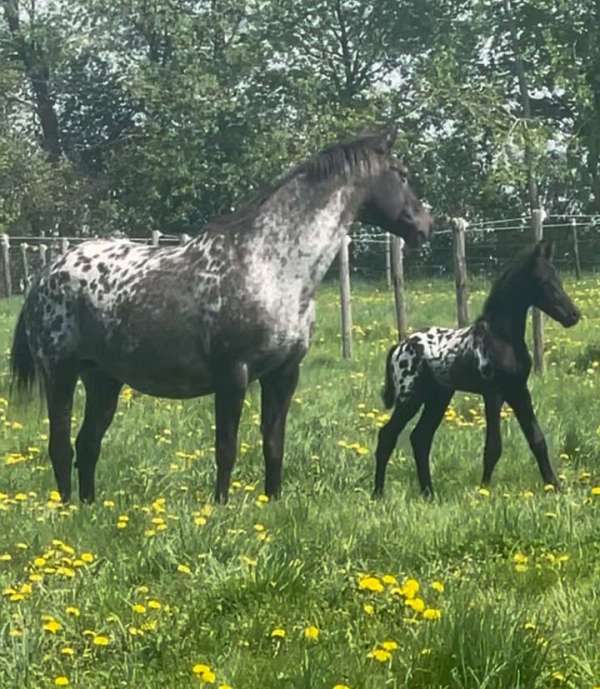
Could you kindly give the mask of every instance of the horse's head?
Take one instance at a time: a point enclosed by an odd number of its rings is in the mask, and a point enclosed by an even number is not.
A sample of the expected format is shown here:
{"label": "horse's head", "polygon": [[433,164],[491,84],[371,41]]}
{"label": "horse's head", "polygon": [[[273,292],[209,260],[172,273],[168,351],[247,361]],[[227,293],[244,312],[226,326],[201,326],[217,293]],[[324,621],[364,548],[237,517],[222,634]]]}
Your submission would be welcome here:
{"label": "horse's head", "polygon": [[369,187],[363,204],[358,215],[358,220],[367,224],[374,225],[403,238],[409,246],[416,246],[421,242],[429,239],[432,232],[432,218],[412,189],[408,181],[408,172],[405,166],[391,155],[391,150],[398,131],[394,128],[384,134],[372,138],[372,148],[380,160],[369,179]]}
{"label": "horse's head", "polygon": [[579,321],[581,314],[579,310],[565,291],[557,271],[552,262],[554,247],[553,243],[546,240],[540,240],[533,250],[529,266],[530,274],[530,287],[532,304],[565,327],[571,327]]}

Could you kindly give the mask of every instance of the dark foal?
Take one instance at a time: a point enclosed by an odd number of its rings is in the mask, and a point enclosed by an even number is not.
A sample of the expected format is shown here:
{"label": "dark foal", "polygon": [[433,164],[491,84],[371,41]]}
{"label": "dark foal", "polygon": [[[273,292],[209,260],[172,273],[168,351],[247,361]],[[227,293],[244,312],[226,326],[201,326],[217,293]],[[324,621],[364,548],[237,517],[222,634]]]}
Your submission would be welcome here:
{"label": "dark foal", "polygon": [[511,406],[538,464],[544,483],[558,487],[558,482],[549,460],[546,442],[535,415],[527,383],[531,368],[531,359],[525,342],[526,316],[530,307],[534,305],[566,328],[578,323],[581,314],[564,290],[557,272],[552,263],[553,246],[550,242],[542,241],[521,254],[505,271],[493,286],[484,306],[482,315],[471,326],[461,329],[432,328],[415,333],[388,352],[386,364],[384,402],[387,408],[395,407],[390,420],[380,429],[376,451],[375,498],[383,494],[386,467],[399,435],[423,405],[423,412],[410,437],[422,495],[433,496],[429,458],[433,437],[456,390],[482,394],[485,402],[486,432],[482,485],[489,484],[495,466],[501,454],[500,411],[504,401]]}

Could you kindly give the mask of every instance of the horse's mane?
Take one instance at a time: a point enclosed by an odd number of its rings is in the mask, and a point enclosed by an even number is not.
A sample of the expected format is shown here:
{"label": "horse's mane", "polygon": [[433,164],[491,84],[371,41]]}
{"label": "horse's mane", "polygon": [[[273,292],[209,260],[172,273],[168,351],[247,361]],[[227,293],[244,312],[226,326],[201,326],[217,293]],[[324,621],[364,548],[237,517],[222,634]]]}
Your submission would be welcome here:
{"label": "horse's mane", "polygon": [[361,167],[369,169],[375,164],[381,151],[381,135],[375,134],[366,134],[350,140],[338,142],[328,146],[312,157],[298,164],[272,184],[265,186],[248,201],[241,203],[238,209],[232,212],[219,216],[212,220],[205,226],[205,230],[215,229],[220,231],[228,229],[240,229],[240,226],[248,224],[254,219],[265,202],[282,187],[296,177],[304,174],[310,179],[318,181],[341,175],[348,175],[354,170]]}
{"label": "horse's mane", "polygon": [[534,245],[521,250],[513,261],[505,268],[497,279],[493,283],[489,294],[484,303],[482,313],[487,313],[502,301],[511,297],[515,279],[528,267],[536,247]]}

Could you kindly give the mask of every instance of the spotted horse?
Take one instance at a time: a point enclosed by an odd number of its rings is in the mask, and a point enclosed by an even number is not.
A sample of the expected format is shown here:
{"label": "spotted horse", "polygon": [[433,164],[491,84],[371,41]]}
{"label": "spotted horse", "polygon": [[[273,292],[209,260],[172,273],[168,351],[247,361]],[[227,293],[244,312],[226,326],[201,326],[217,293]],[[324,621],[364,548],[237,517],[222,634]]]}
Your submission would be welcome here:
{"label": "spotted horse", "polygon": [[553,245],[543,240],[525,251],[508,267],[494,284],[484,305],[482,314],[471,326],[459,329],[433,328],[415,333],[390,349],[387,355],[383,396],[386,408],[395,407],[390,420],[380,429],[377,446],[374,497],[383,495],[386,467],[399,435],[410,420],[423,406],[423,411],[410,437],[422,494],[427,497],[433,496],[429,458],[433,437],[456,390],[484,395],[486,431],[482,485],[489,484],[495,466],[501,455],[500,412],[505,400],[512,408],[537,462],[544,482],[558,488],[558,482],[549,460],[546,442],[535,415],[527,383],[531,368],[531,359],[525,341],[526,317],[530,306],[537,307],[566,328],[578,323],[581,314],[564,290],[552,261]]}
{"label": "spotted horse", "polygon": [[238,426],[248,384],[258,378],[262,389],[261,415],[266,495],[276,497],[280,492],[286,415],[299,377],[299,366],[308,349],[315,316],[315,291],[334,259],[351,224],[356,218],[402,237],[413,247],[431,234],[432,218],[411,189],[404,166],[390,152],[396,136],[394,129],[330,146],[295,168],[239,211],[209,223],[199,236],[181,247],[152,248],[121,240],[91,240],[73,248],[52,263],[30,287],[16,326],[11,358],[13,382],[27,393],[38,379],[45,390],[49,420],[49,453],[62,501],[70,500],[73,451],[70,439],[72,404],[76,382],[80,376],[86,391],[85,415],[75,443],[80,500],[93,501],[95,470],[103,437],[115,414],[120,389],[125,382],[144,394],[180,399],[214,394],[216,423],[216,501],[226,501],[236,453]]}

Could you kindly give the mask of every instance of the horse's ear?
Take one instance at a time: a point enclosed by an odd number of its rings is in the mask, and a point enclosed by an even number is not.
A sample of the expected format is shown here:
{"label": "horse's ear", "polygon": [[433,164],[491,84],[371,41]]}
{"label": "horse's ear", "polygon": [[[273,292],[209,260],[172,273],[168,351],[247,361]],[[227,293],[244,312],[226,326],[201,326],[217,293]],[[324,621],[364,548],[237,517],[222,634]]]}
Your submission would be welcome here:
{"label": "horse's ear", "polygon": [[391,126],[377,138],[378,140],[376,145],[376,149],[378,152],[386,154],[390,152],[396,140],[398,133],[398,128],[396,124]]}
{"label": "horse's ear", "polygon": [[534,253],[536,257],[541,257],[549,261],[553,260],[555,246],[553,241],[543,239],[538,242]]}

